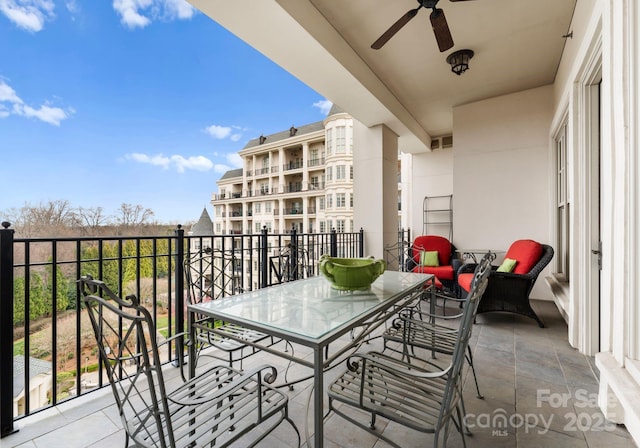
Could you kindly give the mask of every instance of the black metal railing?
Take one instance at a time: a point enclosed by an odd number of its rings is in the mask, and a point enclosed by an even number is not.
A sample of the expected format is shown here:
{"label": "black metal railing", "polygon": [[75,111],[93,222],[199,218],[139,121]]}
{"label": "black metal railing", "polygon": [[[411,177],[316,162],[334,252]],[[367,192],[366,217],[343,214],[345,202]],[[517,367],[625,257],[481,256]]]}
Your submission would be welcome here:
{"label": "black metal railing", "polygon": [[[102,280],[119,295],[136,294],[151,311],[158,334],[168,337],[185,330],[184,260],[187,254],[208,247],[219,257],[215,275],[210,275],[219,289],[216,297],[255,289],[319,274],[318,262],[321,256],[362,257],[364,253],[364,231],[345,233],[298,234],[294,228],[287,234],[269,234],[266,227],[259,233],[188,237],[180,226],[171,234],[163,236],[111,237],[17,238],[9,223],[4,223],[0,233],[0,366],[0,437],[14,432],[14,421],[107,385],[108,380],[99,361],[92,331],[82,307],[76,279],[87,274]],[[171,362],[181,355],[181,347],[173,346],[163,356],[163,361]],[[49,393],[44,394],[30,388],[33,378],[40,378]],[[24,388],[15,396],[14,385],[23,384]],[[20,404],[14,416],[14,400]],[[45,379],[50,378],[50,387]]]}

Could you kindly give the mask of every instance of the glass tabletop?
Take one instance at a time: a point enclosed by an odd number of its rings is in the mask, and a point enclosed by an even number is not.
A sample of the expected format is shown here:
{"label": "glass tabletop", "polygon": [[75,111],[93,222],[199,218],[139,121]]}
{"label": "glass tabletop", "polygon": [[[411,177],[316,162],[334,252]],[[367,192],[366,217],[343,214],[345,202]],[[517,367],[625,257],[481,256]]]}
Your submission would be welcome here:
{"label": "glass tabletop", "polygon": [[340,291],[332,288],[328,280],[321,276],[291,282],[195,305],[189,306],[189,310],[261,330],[271,334],[280,335],[284,333],[310,339],[319,340],[333,331],[344,329],[359,319],[385,309],[412,292],[424,286],[430,279],[432,275],[390,271],[386,271],[365,291]]}

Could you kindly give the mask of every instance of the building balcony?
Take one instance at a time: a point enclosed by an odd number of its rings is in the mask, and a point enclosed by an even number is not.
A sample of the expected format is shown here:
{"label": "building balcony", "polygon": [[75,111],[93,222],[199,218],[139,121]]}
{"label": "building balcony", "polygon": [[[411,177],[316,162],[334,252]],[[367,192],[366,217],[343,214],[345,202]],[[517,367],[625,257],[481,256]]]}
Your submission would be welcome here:
{"label": "building balcony", "polygon": [[312,159],[309,159],[306,166],[311,167],[321,166],[325,164],[325,159],[323,158],[316,158]]}
{"label": "building balcony", "polygon": [[283,171],[287,171],[301,169],[304,167],[303,161],[291,161],[287,163],[286,163],[281,167],[283,167]]}

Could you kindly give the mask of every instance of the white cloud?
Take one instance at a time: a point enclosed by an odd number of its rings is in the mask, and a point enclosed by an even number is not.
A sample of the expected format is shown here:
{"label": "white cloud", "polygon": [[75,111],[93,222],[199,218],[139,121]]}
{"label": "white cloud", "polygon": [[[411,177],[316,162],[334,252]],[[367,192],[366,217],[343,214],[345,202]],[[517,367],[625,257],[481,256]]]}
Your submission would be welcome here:
{"label": "white cloud", "polygon": [[32,118],[36,118],[42,121],[59,127],[61,122],[66,119],[73,113],[73,110],[66,111],[60,108],[43,105],[36,109],[28,105],[14,104],[13,111],[14,114]]}
{"label": "white cloud", "polygon": [[313,102],[313,106],[319,108],[321,112],[325,115],[328,114],[333,104],[331,101],[325,99],[325,100],[318,101],[314,103]]}
{"label": "white cloud", "polygon": [[[229,153],[225,155],[226,161],[227,159],[227,164],[215,164],[213,167],[213,171],[220,174],[223,174],[230,170],[242,167],[242,158],[236,153]],[[215,155],[218,156],[217,152]]]}
{"label": "white cloud", "polygon": [[227,165],[223,164],[215,164],[214,167],[214,172],[221,174],[223,174],[232,169],[232,168]]}
{"label": "white cloud", "polygon": [[205,128],[204,132],[217,139],[223,140],[227,138],[233,142],[239,141],[242,137],[242,133],[245,129],[239,126],[226,126],[212,125]]}
{"label": "white cloud", "polygon": [[190,19],[195,13],[195,9],[188,3],[184,0],[165,0],[165,13],[169,19]]}
{"label": "white cloud", "polygon": [[0,102],[8,102],[13,103],[22,104],[23,102],[17,95],[14,89],[4,82],[5,81],[0,80]]}
{"label": "white cloud", "polygon": [[0,0],[0,13],[4,14],[7,18],[19,27],[31,32],[37,32],[43,29],[45,21],[54,18],[54,4],[53,0]]}
{"label": "white cloud", "polygon": [[190,19],[195,13],[196,9],[184,0],[113,0],[113,7],[120,17],[122,24],[131,29],[140,28],[144,28],[153,21],[158,19],[169,21]]}
{"label": "white cloud", "polygon": [[65,3],[65,5],[68,11],[72,14],[74,14],[78,12],[79,11],[79,7],[77,3],[77,0],[67,0]]}
{"label": "white cloud", "polygon": [[175,165],[178,172],[182,173],[187,169],[199,171],[208,171],[212,169],[214,165],[209,159],[203,156],[194,156],[186,158],[178,155],[175,155],[170,158]]}
{"label": "white cloud", "polygon": [[215,125],[211,125],[204,129],[206,133],[217,139],[222,139],[226,138],[230,135],[232,130],[231,127],[221,126]]}
{"label": "white cloud", "polygon": [[209,171],[214,168],[213,162],[204,156],[191,156],[186,158],[180,155],[164,156],[163,154],[159,154],[150,156],[142,153],[125,154],[125,158],[140,163],[144,163],[156,166],[159,166],[166,170],[170,168],[175,168],[178,173],[183,173],[187,170],[203,171]]}
{"label": "white cloud", "polygon": [[226,155],[226,158],[229,164],[236,168],[239,168],[243,166],[243,161],[241,155],[240,157],[238,153],[230,153]]}
{"label": "white cloud", "polygon": [[[54,107],[47,104],[42,105],[38,108],[25,104],[12,87],[2,80],[0,80],[0,118],[5,118],[12,114],[29,118],[36,118],[44,122],[57,126],[64,120],[68,119],[76,111],[71,108],[66,110],[59,107]],[[13,106],[10,110],[3,102]]]}
{"label": "white cloud", "polygon": [[113,0],[113,8],[117,11],[121,18],[121,23],[132,29],[138,27],[143,28],[152,22],[148,17],[139,14],[139,10],[147,8],[153,4],[153,0]]}

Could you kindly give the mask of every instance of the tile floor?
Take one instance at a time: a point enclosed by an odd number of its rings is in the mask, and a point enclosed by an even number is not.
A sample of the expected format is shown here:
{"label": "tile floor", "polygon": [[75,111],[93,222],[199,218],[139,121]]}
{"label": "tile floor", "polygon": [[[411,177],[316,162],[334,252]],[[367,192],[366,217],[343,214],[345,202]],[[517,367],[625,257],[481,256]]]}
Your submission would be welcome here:
{"label": "tile floor", "polygon": [[[469,375],[465,384],[466,420],[474,434],[467,438],[467,447],[604,447],[611,448],[636,446],[624,427],[605,421],[595,402],[598,386],[598,374],[593,358],[582,355],[570,347],[566,340],[567,327],[552,302],[534,301],[533,306],[545,322],[546,328],[540,329],[532,319],[501,313],[478,315],[473,337],[474,359],[484,399],[476,398],[473,380]],[[100,448],[123,447],[125,438],[110,390],[106,388],[18,421],[19,432],[0,440],[1,448]],[[390,446],[376,437],[357,428],[336,415],[329,415],[325,425],[325,446],[331,448],[385,448]],[[432,446],[432,436],[413,432],[397,424],[379,421],[378,429],[405,448]],[[310,397],[310,380],[297,385],[290,393],[290,413],[304,437],[306,408]],[[295,447],[295,435],[291,427],[284,423],[260,443],[260,447]],[[252,356],[245,365],[269,362],[283,369],[286,364],[282,359],[267,355]],[[448,447],[462,447],[460,435],[452,431]],[[289,372],[289,378],[310,373],[296,364]],[[327,373],[327,383],[340,372],[341,366]],[[380,343],[378,339],[364,348],[376,349]],[[168,367],[169,371],[175,375],[176,368]]]}

